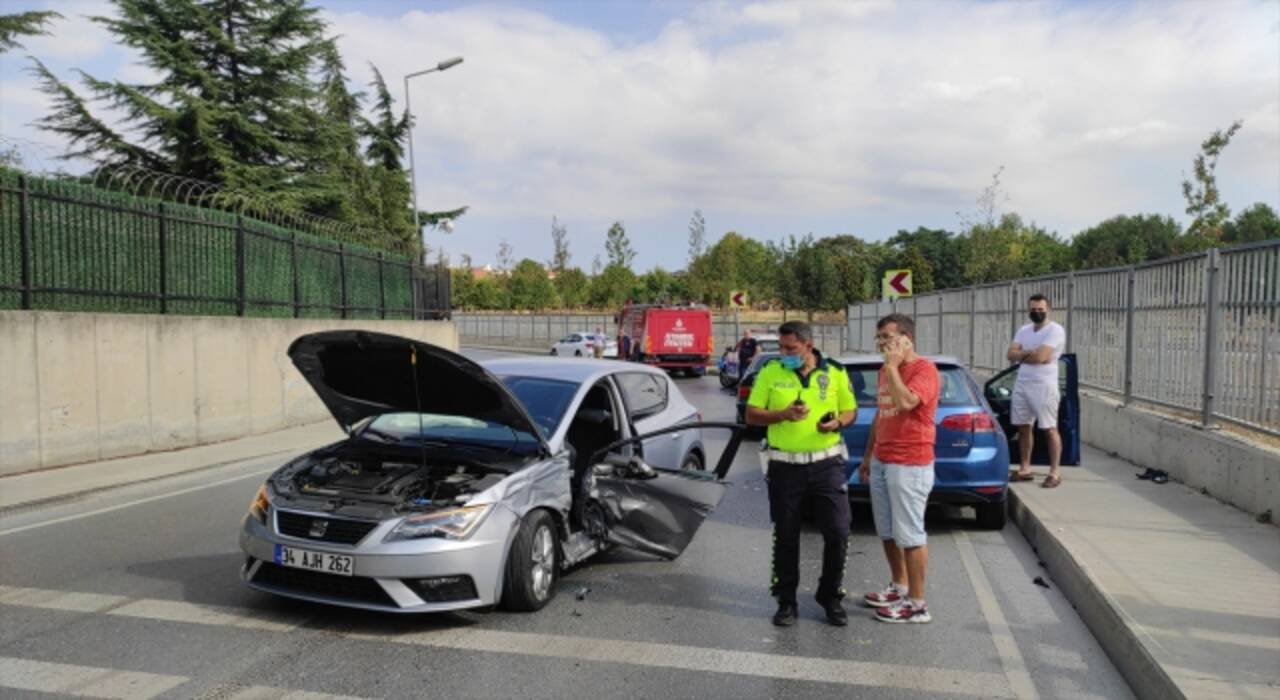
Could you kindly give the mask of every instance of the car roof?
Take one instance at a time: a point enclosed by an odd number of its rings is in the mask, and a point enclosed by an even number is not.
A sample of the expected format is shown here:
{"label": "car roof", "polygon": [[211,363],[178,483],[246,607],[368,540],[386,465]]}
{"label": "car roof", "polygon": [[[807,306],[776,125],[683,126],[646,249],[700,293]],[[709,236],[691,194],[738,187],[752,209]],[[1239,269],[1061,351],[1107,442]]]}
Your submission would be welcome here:
{"label": "car roof", "polygon": [[[855,365],[878,365],[883,364],[883,357],[878,354],[860,354],[835,358],[839,363],[846,366]],[[954,365],[963,367],[964,363],[952,356],[946,355],[925,355],[924,357],[935,364],[942,365]]]}
{"label": "car roof", "polygon": [[530,376],[579,383],[592,382],[607,375],[621,371],[634,372],[643,372],[665,376],[663,372],[645,365],[604,359],[541,357],[514,357],[483,360],[478,362],[489,371],[501,376]]}

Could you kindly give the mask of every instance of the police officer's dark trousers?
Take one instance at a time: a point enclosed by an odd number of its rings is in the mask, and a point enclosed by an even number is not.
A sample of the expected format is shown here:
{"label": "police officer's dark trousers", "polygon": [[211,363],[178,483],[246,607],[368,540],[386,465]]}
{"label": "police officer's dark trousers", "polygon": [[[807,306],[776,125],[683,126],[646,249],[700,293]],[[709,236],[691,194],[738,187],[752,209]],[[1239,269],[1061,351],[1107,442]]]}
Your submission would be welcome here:
{"label": "police officer's dark trousers", "polygon": [[822,602],[837,600],[843,595],[842,581],[846,563],[850,516],[843,457],[834,457],[810,464],[770,461],[768,469],[768,490],[771,519],[774,527],[771,593],[782,603],[795,603],[799,578],[799,553],[802,518],[807,507],[814,523],[824,537],[823,564],[816,597]]}

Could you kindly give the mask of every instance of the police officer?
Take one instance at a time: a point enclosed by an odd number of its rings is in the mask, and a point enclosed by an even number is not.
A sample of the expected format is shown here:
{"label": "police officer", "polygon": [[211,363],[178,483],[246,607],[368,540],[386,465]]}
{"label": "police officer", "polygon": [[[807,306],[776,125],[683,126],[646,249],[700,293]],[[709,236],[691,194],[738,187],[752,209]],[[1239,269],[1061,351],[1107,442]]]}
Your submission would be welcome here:
{"label": "police officer", "polygon": [[845,473],[846,449],[838,432],[856,419],[856,401],[845,368],[814,350],[811,326],[801,321],[784,323],[778,330],[781,357],[767,363],[759,372],[747,403],[746,423],[767,428],[768,458],[767,477],[771,519],[774,525],[771,594],[777,598],[778,608],[772,623],[778,626],[793,626],[797,616],[797,591],[799,580],[799,549],[802,507],[808,507],[824,538],[823,565],[816,598],[831,625],[846,626],[848,617],[840,602],[845,593],[842,584],[846,559],[850,517]]}

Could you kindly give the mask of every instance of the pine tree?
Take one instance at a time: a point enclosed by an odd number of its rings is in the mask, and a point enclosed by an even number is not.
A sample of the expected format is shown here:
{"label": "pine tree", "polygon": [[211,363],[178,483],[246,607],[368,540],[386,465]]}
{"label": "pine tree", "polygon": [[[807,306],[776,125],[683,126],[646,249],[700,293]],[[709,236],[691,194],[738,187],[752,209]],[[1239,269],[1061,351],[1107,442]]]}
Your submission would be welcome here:
{"label": "pine tree", "polygon": [[52,19],[63,17],[59,13],[51,11],[33,11],[14,14],[0,15],[0,54],[22,46],[16,39],[21,36],[49,35],[46,26]]}
{"label": "pine tree", "polygon": [[615,221],[607,231],[606,246],[606,252],[609,266],[618,266],[629,268],[636,254],[631,246],[624,227],[621,221]]}
{"label": "pine tree", "polygon": [[156,83],[140,84],[101,80],[78,70],[93,100],[121,110],[132,138],[114,130],[94,115],[87,101],[37,61],[35,70],[54,102],[54,111],[39,122],[43,128],[67,136],[75,149],[70,155],[90,157],[101,164],[133,163],[253,193],[271,193],[274,201],[295,204],[308,198],[309,158],[315,157],[315,89],[310,73],[327,46],[317,9],[306,7],[302,0],[115,0],[116,17],[93,17],[123,44],[141,52],[144,63],[161,75]]}

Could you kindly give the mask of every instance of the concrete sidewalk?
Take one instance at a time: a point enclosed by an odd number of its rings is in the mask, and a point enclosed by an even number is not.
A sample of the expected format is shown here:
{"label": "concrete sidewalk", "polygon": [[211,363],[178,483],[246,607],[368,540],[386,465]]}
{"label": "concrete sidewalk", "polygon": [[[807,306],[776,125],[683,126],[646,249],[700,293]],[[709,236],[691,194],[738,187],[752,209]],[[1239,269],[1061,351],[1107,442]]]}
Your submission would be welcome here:
{"label": "concrete sidewalk", "polygon": [[[1084,468],[1065,468],[1063,486],[1052,490],[1041,489],[1036,481],[1013,485],[1010,507],[1016,522],[1042,559],[1053,583],[1060,587],[1140,698],[1280,698],[1280,532],[1272,525],[1260,524],[1248,515],[1175,482],[1161,485],[1133,478],[1140,468],[1086,447]],[[0,477],[0,512],[71,496],[276,454],[282,460],[344,436],[332,421],[183,450]]]}
{"label": "concrete sidewalk", "polygon": [[1083,468],[1064,468],[1064,481],[1058,489],[1041,489],[1038,481],[1012,484],[1010,508],[1014,519],[1058,585],[1140,698],[1280,698],[1280,530],[1172,480],[1164,485],[1136,479],[1139,467],[1086,447]]}
{"label": "concrete sidewalk", "polygon": [[280,455],[282,464],[289,455],[304,452],[343,438],[345,434],[332,419],[321,422],[260,435],[184,449],[47,469],[0,477],[0,515],[7,509],[73,497],[80,494],[157,479],[271,455]]}

